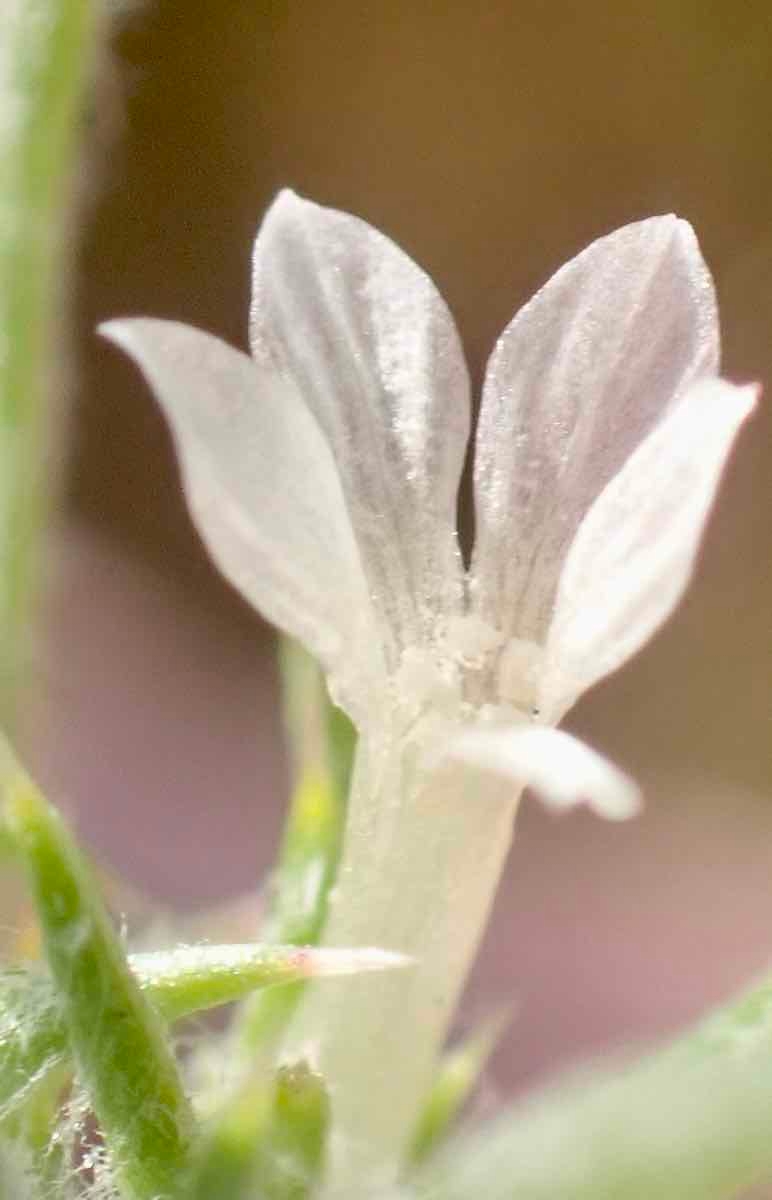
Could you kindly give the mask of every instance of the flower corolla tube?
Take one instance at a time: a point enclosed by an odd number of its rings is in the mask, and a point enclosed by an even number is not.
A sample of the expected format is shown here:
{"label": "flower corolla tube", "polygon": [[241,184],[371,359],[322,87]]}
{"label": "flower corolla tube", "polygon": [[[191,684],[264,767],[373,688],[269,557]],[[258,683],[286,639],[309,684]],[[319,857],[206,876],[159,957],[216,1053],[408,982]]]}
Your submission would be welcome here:
{"label": "flower corolla tube", "polygon": [[251,357],[183,323],[141,318],[111,321],[102,330],[136,360],[162,404],[176,442],[189,509],[215,563],[248,601],[320,659],[333,697],[351,715],[360,737],[343,858],[325,938],[329,945],[376,944],[416,956],[416,967],[384,981],[354,983],[351,1002],[320,989],[302,1009],[293,1037],[329,1074],[337,1115],[338,1158],[376,1168],[403,1148],[487,916],[505,856],[519,792],[527,785],[558,810],[584,801],[612,819],[630,815],[639,804],[635,785],[602,757],[555,726],[582,693],[629,659],[668,617],[686,587],[725,462],[757,393],[719,378],[719,328],[713,284],[690,225],[672,215],[642,220],[599,239],[561,268],[515,316],[496,343],[485,374],[473,459],[475,539],[469,568],[465,568],[456,533],[458,490],[470,432],[470,382],[455,324],[433,281],[392,242],[365,222],[283,191],[272,205],[255,242],[250,327]]}

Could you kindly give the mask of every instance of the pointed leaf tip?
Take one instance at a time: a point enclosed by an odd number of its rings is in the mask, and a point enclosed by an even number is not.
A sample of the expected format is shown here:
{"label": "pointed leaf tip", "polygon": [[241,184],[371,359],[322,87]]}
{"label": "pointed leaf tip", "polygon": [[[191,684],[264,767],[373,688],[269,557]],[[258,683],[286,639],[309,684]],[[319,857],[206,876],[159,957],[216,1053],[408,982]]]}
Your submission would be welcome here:
{"label": "pointed leaf tip", "polygon": [[402,969],[414,965],[415,960],[410,955],[369,947],[357,949],[334,948],[328,949],[304,949],[297,952],[308,965],[307,971],[308,977],[321,976],[346,975],[385,970]]}

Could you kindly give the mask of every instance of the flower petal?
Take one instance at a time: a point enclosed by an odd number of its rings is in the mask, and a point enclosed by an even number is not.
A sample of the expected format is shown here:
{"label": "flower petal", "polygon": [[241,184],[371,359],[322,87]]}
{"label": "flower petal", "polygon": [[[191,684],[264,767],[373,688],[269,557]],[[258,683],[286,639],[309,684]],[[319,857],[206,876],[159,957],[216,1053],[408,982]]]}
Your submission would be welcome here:
{"label": "flower petal", "polygon": [[696,377],[717,373],[719,338],[713,286],[690,225],[668,215],[629,225],[595,242],[555,274],[514,319],[499,340],[488,365],[477,439],[475,478],[477,533],[473,570],[479,615],[506,633],[542,643],[548,625],[561,565],[578,525],[591,503],[633,450]]}
{"label": "flower petal", "polygon": [[643,442],[595,502],[582,523],[570,549],[558,587],[555,613],[548,637],[541,700],[542,708],[550,719],[558,719],[584,690],[628,660],[668,617],[686,588],[721,474],[740,427],[755,406],[757,387],[737,387],[717,378],[696,383],[666,420]]}
{"label": "flower petal", "polygon": [[302,640],[331,673],[343,704],[351,711],[363,685],[354,674],[377,655],[378,639],[372,636],[372,614],[338,476],[325,438],[290,382],[258,368],[248,357],[212,336],[179,323],[152,319],[111,320],[99,330],[133,358],[151,384],[171,427],[181,464],[186,497],[197,528],[218,567],[245,598],[274,623]]}
{"label": "flower petal", "polygon": [[450,756],[470,766],[510,779],[517,788],[531,787],[548,808],[558,811],[565,811],[585,803],[599,815],[612,820],[626,819],[636,814],[640,807],[640,792],[633,781],[587,745],[564,731],[537,725],[471,730],[463,733],[450,749]]}
{"label": "flower petal", "polygon": [[292,376],[333,449],[373,601],[395,633],[396,648],[418,644],[434,630],[438,608],[452,608],[460,598],[460,564],[455,537],[457,490],[467,442],[470,409],[467,371],[452,317],[430,279],[389,239],[353,216],[315,205],[285,190],[269,210],[255,245],[250,335],[255,360]]}

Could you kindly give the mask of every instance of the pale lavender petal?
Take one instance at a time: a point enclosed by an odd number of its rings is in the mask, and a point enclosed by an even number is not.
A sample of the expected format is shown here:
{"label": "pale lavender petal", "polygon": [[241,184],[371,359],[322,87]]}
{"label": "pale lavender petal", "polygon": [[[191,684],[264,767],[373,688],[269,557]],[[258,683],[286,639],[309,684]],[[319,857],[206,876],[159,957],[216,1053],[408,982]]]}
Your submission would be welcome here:
{"label": "pale lavender petal", "polygon": [[111,320],[100,331],[130,355],[148,379],[169,421],[179,456],[188,504],[197,528],[218,567],[247,600],[281,628],[298,637],[323,662],[342,701],[355,716],[368,689],[364,669],[377,671],[379,641],[338,476],[325,438],[292,384],[257,366],[249,358],[213,336],[178,323],[151,319]]}
{"label": "pale lavender petal", "polygon": [[755,406],[756,387],[737,387],[717,378],[696,383],[666,420],[642,443],[615,478],[606,487],[587,514],[570,549],[558,587],[555,615],[548,636],[541,700],[542,708],[553,720],[566,711],[583,691],[628,660],[669,616],[687,586],[722,473],[740,427]]}
{"label": "pale lavender petal", "polygon": [[635,815],[640,808],[640,793],[634,782],[601,755],[579,740],[564,731],[538,725],[517,725],[510,727],[480,728],[467,731],[450,747],[449,756],[484,772],[512,780],[514,789],[531,788],[549,809],[565,812],[584,803],[606,819],[621,820]]}
{"label": "pale lavender petal", "polygon": [[476,603],[481,616],[507,634],[542,642],[548,625],[561,565],[578,526],[589,506],[631,453],[697,377],[717,373],[719,338],[713,286],[690,225],[670,215],[633,224],[597,241],[562,268],[515,317],[498,342],[487,368],[475,458],[476,541],[473,572]]}
{"label": "pale lavender petal", "polygon": [[255,244],[250,335],[256,361],[292,376],[332,446],[373,601],[394,634],[393,655],[434,635],[438,610],[452,610],[459,603],[461,574],[455,535],[457,491],[468,436],[470,384],[453,320],[431,280],[388,238],[353,216],[315,205],[285,190],[269,210]]}

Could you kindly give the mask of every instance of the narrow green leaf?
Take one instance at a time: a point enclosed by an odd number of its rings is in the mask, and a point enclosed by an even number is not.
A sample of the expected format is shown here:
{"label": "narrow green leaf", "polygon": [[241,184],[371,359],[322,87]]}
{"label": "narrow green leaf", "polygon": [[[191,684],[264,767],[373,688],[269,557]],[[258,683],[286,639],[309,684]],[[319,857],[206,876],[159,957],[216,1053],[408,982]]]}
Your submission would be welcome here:
{"label": "narrow green leaf", "polygon": [[68,185],[80,98],[89,66],[94,17],[90,0],[4,0],[0,41],[0,386],[0,705],[7,720],[12,713],[15,688],[25,663],[42,492],[47,481],[43,407],[43,388],[57,377],[50,369],[52,315],[62,289],[55,282],[61,258],[62,232],[70,189]]}
{"label": "narrow green leaf", "polygon": [[276,872],[273,879],[271,907],[266,919],[265,941],[312,945],[319,935],[326,913],[327,894],[332,883],[339,858],[354,745],[353,729],[347,717],[331,704],[320,668],[298,643],[282,639],[280,661],[285,703],[285,718],[295,787]]}
{"label": "narrow green leaf", "polygon": [[768,1024],[759,1034],[755,1053],[723,1053],[715,1042],[709,1054],[698,1053],[694,1035],[632,1066],[600,1069],[557,1085],[502,1114],[493,1122],[458,1139],[414,1176],[410,1193],[414,1200],[468,1200],[479,1195],[494,1200],[650,1200],[728,1200],[742,1189],[772,1177],[772,1058]]}
{"label": "narrow green leaf", "polygon": [[174,1196],[187,1162],[195,1122],[158,1014],[143,996],[130,971],[123,949],[87,868],[59,816],[20,769],[10,768],[5,772],[6,820],[14,835],[29,876],[43,933],[45,951],[78,1069],[102,1128],[116,1177],[126,1200],[152,1200]]}
{"label": "narrow green leaf", "polygon": [[139,984],[165,1019],[172,1021],[242,998],[251,992],[279,986],[286,987],[302,981],[400,968],[409,964],[405,956],[371,949],[317,949],[310,947],[252,945],[248,944],[216,945],[201,944],[177,947],[173,950],[129,955],[129,965]]}
{"label": "narrow green leaf", "polygon": [[[252,945],[206,945],[181,946],[169,951],[129,955],[128,964],[141,989],[166,1021],[172,1022],[241,998],[257,989],[289,984],[303,980],[385,969],[402,964],[397,957],[370,951],[322,950]],[[69,1045],[66,1022],[57,1000],[54,985],[46,975],[18,968],[0,975],[0,1123],[20,1109],[51,1071],[69,1063]]]}
{"label": "narrow green leaf", "polygon": [[340,827],[337,798],[331,786],[330,777],[322,771],[309,768],[300,780],[295,791],[279,862],[273,881],[273,902],[264,924],[263,935],[267,941],[278,941],[296,944],[312,944],[318,935],[326,903],[327,890],[333,877],[339,849]]}
{"label": "narrow green leaf", "polygon": [[325,689],[325,697],[327,701],[325,725],[329,758],[328,767],[334,792],[337,798],[341,812],[345,816],[346,804],[351,780],[357,737],[356,730],[347,715],[339,708],[330,702]]}
{"label": "narrow green leaf", "polygon": [[[334,880],[340,855],[345,816],[346,799],[354,747],[354,730],[345,715],[330,703],[319,667],[297,643],[284,639],[281,645],[281,672],[284,686],[285,714],[295,785],[277,867],[272,880],[269,910],[260,936],[267,942],[311,944],[317,942],[326,917],[328,894]],[[241,1023],[241,1036],[249,1049],[269,1054],[296,1006],[302,992],[300,986],[256,996],[246,1005]]]}
{"label": "narrow green leaf", "polygon": [[412,1163],[419,1163],[435,1151],[446,1136],[475,1088],[503,1031],[506,1021],[500,1018],[488,1023],[459,1045],[448,1052],[440,1063],[435,1081],[420,1118],[408,1156]]}

